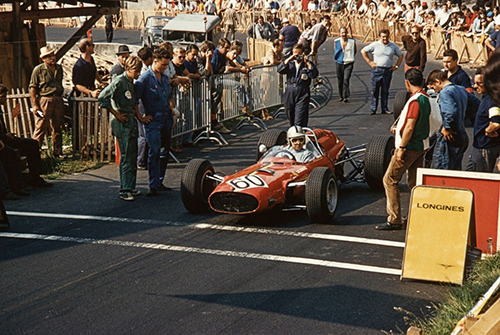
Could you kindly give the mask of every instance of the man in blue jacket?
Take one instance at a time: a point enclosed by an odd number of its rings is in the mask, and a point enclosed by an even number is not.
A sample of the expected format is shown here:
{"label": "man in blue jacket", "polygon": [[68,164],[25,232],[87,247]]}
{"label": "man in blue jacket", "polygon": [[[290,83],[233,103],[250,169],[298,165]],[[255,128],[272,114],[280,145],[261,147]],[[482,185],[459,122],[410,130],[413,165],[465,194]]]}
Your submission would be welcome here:
{"label": "man in blue jacket", "polygon": [[145,125],[145,130],[146,140],[149,146],[148,160],[149,184],[149,190],[145,196],[156,196],[160,190],[172,190],[163,184],[167,165],[173,122],[173,98],[170,83],[168,78],[164,73],[168,66],[172,56],[166,49],[159,48],[153,54],[153,62],[150,68],[139,77],[135,84],[136,97],[137,103],[141,100],[144,107],[145,115],[152,119],[149,123]]}
{"label": "man in blue jacket", "polygon": [[318,76],[318,71],[316,67],[304,54],[304,48],[301,44],[297,44],[293,47],[291,56],[278,65],[277,69],[278,73],[287,76],[286,83],[287,84],[284,95],[284,103],[290,126],[297,126],[306,127],[308,123],[309,112],[310,90],[311,80]]}
{"label": "man in blue jacket", "polygon": [[336,69],[339,95],[340,97],[339,101],[342,102],[347,103],[350,95],[350,79],[354,65],[355,55],[357,50],[355,40],[352,38],[348,38],[347,27],[340,27],[340,37],[334,41],[334,57],[336,64]]}
{"label": "man in blue jacket", "polygon": [[467,110],[477,110],[480,102],[475,96],[467,92],[463,86],[453,84],[449,79],[446,73],[440,70],[434,70],[427,76],[427,85],[439,94],[438,102],[443,122],[442,129],[438,132],[432,160],[432,168],[451,170],[461,170],[463,156],[468,146],[469,141],[464,124]]}

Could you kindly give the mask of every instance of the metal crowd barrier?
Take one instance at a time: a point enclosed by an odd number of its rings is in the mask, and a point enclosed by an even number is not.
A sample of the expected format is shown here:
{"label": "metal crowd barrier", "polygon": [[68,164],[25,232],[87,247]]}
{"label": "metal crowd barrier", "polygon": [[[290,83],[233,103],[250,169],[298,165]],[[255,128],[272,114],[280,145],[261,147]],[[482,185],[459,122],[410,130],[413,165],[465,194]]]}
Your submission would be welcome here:
{"label": "metal crowd barrier", "polygon": [[[211,112],[214,111],[217,121],[222,122],[232,120],[242,116],[242,109],[246,104],[252,112],[281,105],[284,82],[284,77],[278,74],[275,66],[259,66],[252,69],[249,75],[238,73],[229,73],[211,76],[208,80],[198,81],[192,81],[190,88],[177,87],[174,93],[175,97],[175,109],[179,112],[179,116],[175,121],[171,138],[182,138],[196,143],[202,140],[215,141],[222,145],[228,144],[224,137],[214,129],[212,119]],[[102,161],[106,160],[111,161],[114,153],[114,143],[109,122],[109,113],[104,109],[100,108],[96,98],[85,97],[73,97],[73,150],[82,152],[84,158],[91,158]],[[262,130],[267,128],[260,118],[253,118],[245,116],[237,125],[237,129],[247,125],[255,126]],[[199,132],[196,138],[192,138],[194,132]]]}

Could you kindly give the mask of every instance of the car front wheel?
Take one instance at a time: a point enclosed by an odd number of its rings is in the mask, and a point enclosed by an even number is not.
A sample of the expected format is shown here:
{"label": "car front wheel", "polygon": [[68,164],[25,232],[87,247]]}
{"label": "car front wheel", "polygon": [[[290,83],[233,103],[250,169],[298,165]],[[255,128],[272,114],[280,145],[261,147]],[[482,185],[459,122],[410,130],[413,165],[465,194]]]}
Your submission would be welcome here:
{"label": "car front wheel", "polygon": [[325,223],[329,223],[333,217],[337,208],[338,202],[338,190],[337,181],[331,169],[326,167],[318,167],[313,169],[307,179],[305,191],[305,202],[308,215],[312,222]]}
{"label": "car front wheel", "polygon": [[181,196],[183,204],[188,211],[192,213],[202,213],[208,211],[209,207],[208,203],[208,199],[210,195],[216,187],[216,182],[208,177],[213,175],[214,171],[213,167],[209,161],[204,159],[193,159],[188,163],[183,172],[180,189],[181,189]]}

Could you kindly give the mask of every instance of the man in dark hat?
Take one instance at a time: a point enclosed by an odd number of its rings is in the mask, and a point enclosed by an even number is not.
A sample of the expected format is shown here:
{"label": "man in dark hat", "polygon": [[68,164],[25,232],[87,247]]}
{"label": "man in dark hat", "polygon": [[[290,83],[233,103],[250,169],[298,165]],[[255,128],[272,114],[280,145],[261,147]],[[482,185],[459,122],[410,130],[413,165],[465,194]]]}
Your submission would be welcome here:
{"label": "man in dark hat", "polygon": [[118,60],[113,66],[110,72],[111,77],[112,81],[116,76],[120,75],[125,72],[125,67],[124,65],[126,60],[129,56],[130,54],[130,50],[128,46],[126,45],[119,45],[117,53],[116,51],[117,60]]}

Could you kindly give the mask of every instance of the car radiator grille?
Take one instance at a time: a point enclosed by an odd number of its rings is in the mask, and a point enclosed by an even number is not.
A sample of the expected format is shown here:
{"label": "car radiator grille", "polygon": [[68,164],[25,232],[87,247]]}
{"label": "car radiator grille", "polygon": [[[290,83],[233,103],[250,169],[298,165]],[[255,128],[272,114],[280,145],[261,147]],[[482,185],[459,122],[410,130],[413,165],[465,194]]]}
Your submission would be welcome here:
{"label": "car radiator grille", "polygon": [[230,192],[219,192],[211,195],[210,199],[210,203],[213,209],[224,212],[229,213],[247,213],[256,210],[259,204],[257,199],[250,195],[244,193]]}

